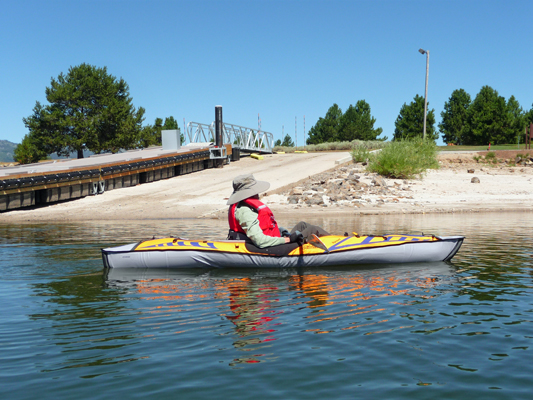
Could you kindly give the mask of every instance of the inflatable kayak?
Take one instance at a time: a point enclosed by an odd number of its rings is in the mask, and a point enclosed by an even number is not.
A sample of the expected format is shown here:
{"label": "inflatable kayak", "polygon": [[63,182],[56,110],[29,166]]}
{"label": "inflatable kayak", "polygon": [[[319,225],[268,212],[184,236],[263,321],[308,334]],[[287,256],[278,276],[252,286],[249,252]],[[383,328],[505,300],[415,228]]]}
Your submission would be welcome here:
{"label": "inflatable kayak", "polygon": [[283,267],[330,266],[384,263],[408,263],[448,261],[456,254],[464,241],[464,236],[450,236],[446,237],[411,235],[357,236],[332,236],[321,237],[304,244],[291,243],[262,249],[244,241],[232,240],[215,241],[172,238],[153,239],[111,248],[101,249],[105,268],[190,268]]}

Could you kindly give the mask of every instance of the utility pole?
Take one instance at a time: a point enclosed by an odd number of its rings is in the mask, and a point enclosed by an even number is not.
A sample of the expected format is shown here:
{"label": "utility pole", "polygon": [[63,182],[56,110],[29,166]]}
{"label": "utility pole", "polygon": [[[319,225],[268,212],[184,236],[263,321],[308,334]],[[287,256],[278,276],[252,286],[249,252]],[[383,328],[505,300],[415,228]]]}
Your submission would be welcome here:
{"label": "utility pole", "polygon": [[427,108],[427,98],[428,84],[429,64],[429,50],[418,49],[421,54],[426,54],[426,71],[425,88],[425,92],[424,113],[423,134],[423,135],[424,140],[426,137],[426,128]]}

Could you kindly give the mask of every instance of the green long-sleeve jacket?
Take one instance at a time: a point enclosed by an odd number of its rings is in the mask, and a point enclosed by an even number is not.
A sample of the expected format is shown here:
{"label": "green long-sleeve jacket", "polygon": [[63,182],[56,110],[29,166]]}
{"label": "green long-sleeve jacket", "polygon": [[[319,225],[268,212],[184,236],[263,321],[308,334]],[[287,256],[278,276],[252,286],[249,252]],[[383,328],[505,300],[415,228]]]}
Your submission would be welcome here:
{"label": "green long-sleeve jacket", "polygon": [[239,224],[245,232],[246,234],[253,242],[257,247],[261,248],[279,245],[285,243],[285,239],[282,237],[273,237],[265,235],[259,225],[258,213],[246,206],[236,207],[235,216]]}

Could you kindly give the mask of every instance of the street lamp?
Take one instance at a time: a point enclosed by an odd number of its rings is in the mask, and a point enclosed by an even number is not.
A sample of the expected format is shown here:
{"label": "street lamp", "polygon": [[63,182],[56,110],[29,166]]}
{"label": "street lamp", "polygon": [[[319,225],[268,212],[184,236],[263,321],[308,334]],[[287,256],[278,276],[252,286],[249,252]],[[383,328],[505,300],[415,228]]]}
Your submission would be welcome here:
{"label": "street lamp", "polygon": [[427,96],[428,84],[429,64],[429,50],[418,49],[421,54],[426,54],[426,74],[425,89],[425,93],[424,114],[423,135],[424,140],[426,136],[426,126],[427,106]]}

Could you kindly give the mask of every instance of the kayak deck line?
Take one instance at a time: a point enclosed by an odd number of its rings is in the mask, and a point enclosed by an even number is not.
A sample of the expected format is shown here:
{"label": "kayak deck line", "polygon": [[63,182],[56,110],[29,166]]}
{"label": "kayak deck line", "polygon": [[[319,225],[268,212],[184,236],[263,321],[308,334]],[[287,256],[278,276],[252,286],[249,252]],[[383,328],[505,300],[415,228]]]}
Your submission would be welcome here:
{"label": "kayak deck line", "polygon": [[[329,252],[348,250],[353,250],[360,248],[395,245],[413,242],[425,242],[442,240],[435,236],[392,235],[380,236],[364,236],[354,237],[335,236],[324,236],[320,238]],[[179,251],[183,249],[200,249],[218,251],[226,251],[235,252],[235,250],[242,252],[241,245],[246,245],[246,241],[231,241],[233,240],[224,241],[191,240],[171,238],[164,238],[160,239],[155,239],[139,242],[134,249],[136,251],[151,251],[155,250],[166,251]],[[319,248],[315,251],[312,250],[313,247],[305,243],[302,247],[310,254],[317,254],[322,253]],[[260,249],[260,251],[246,251],[253,253],[264,253],[265,249]],[[288,253],[287,255],[296,255]],[[280,247],[285,245],[275,246]]]}

